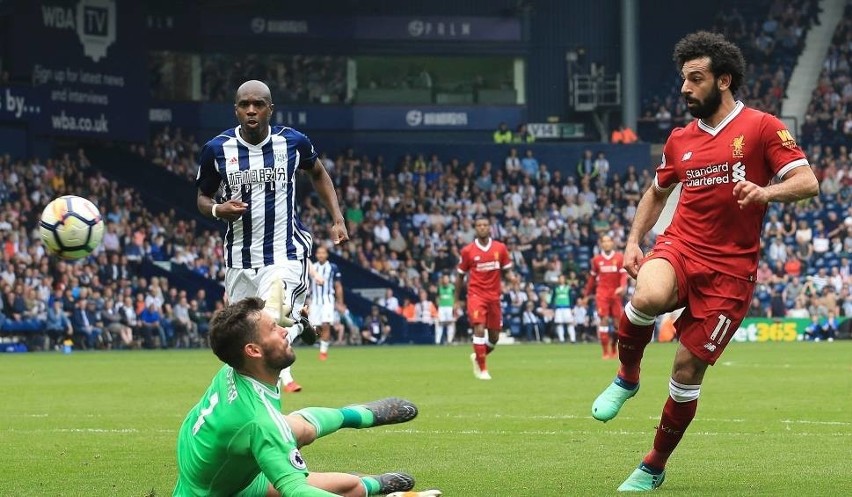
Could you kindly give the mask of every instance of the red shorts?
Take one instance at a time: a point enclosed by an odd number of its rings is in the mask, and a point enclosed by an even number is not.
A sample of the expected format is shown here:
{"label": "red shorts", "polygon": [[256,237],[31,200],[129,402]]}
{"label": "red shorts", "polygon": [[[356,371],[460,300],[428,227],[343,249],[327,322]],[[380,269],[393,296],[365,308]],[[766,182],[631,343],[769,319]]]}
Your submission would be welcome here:
{"label": "red shorts", "polygon": [[716,362],[746,315],[751,302],[755,284],[751,281],[720,273],[694,260],[687,258],[673,246],[659,242],[643,261],[659,258],[668,261],[674,269],[677,278],[678,296],[677,308],[686,307],[675,323],[675,328],[679,341],[694,355],[711,365]]}
{"label": "red shorts", "polygon": [[502,330],[502,318],[501,303],[499,300],[493,301],[481,299],[469,294],[467,304],[467,312],[469,321],[471,325],[479,325],[484,324],[487,329],[492,330]]}
{"label": "red shorts", "polygon": [[602,319],[610,316],[616,323],[621,317],[623,310],[623,305],[622,297],[619,295],[608,294],[610,295],[602,295],[595,298],[598,316]]}

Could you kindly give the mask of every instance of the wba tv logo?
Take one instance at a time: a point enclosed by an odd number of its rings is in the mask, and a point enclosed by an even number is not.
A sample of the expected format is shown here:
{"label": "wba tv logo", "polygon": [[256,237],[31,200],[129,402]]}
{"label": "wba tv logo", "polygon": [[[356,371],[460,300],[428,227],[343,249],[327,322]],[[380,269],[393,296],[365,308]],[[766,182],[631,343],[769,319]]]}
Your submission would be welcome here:
{"label": "wba tv logo", "polygon": [[84,49],[84,54],[95,62],[106,56],[107,50],[116,40],[116,6],[114,0],[80,0],[76,8],[54,5],[45,5],[41,7],[43,23],[46,28],[59,29],[70,29],[76,33]]}

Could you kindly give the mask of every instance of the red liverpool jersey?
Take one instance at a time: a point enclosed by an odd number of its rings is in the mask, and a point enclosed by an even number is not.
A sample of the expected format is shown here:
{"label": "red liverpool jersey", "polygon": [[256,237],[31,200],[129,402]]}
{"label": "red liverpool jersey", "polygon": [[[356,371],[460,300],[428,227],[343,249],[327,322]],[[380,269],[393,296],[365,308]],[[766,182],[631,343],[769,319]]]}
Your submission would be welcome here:
{"label": "red liverpool jersey", "polygon": [[512,266],[506,246],[500,242],[491,239],[487,245],[481,245],[475,240],[461,250],[461,257],[458,267],[459,273],[468,273],[468,294],[486,301],[500,300],[502,293],[501,285],[502,271]]}
{"label": "red liverpool jersey", "polygon": [[624,268],[623,257],[622,253],[613,251],[608,255],[602,253],[593,257],[590,264],[590,272],[585,291],[586,296],[590,295],[593,288],[596,288],[596,294],[599,296],[613,296],[616,289],[626,285],[627,279],[627,274]]}
{"label": "red liverpool jersey", "polygon": [[761,186],[768,186],[773,178],[781,178],[793,168],[809,165],[807,159],[784,124],[773,116],[747,107],[738,101],[733,111],[714,128],[696,119],[684,127],[673,130],[665,145],[662,160],[656,171],[654,187],[664,192],[681,183],[682,190],[671,224],[656,241],[671,245],[692,259],[724,274],[751,279],[755,275],[759,256],[761,226],[767,206],[753,204],[741,210],[733,193],[735,183],[746,180]]}

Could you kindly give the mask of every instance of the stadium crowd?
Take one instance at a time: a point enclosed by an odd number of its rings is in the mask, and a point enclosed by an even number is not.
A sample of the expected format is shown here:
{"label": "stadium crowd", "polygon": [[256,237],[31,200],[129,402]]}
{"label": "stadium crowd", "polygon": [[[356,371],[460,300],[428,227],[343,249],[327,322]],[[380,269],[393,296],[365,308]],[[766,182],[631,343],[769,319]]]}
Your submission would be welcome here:
{"label": "stadium crowd", "polygon": [[[632,166],[612,168],[606,156],[589,151],[552,168],[520,144],[508,144],[504,159],[440,157],[416,150],[401,158],[368,157],[352,149],[321,157],[338,190],[352,240],[343,247],[328,247],[336,255],[373,272],[417,298],[382,298],[375,302],[414,321],[435,322],[434,304],[442,274],[454,281],[460,248],[474,239],[473,218],[483,214],[491,219],[494,238],[506,242],[521,281],[504,289],[506,325],[514,336],[536,340],[551,336],[552,290],[563,274],[571,288],[579,337],[594,340],[595,308],[582,291],[600,236],[610,235],[621,250],[641,193],[652,183],[652,172]],[[81,150],[45,160],[0,157],[0,225],[3,243],[0,264],[0,340],[13,335],[28,335],[31,348],[55,348],[69,338],[82,348],[189,347],[203,344],[212,307],[203,291],[193,295],[170,285],[165,277],[144,277],[141,271],[143,261],[182,265],[206,279],[223,280],[221,234],[203,228],[193,219],[179,219],[175,212],[151,213],[137,190],[104,177]],[[820,327],[831,328],[837,317],[852,317],[852,201],[852,78],[852,3],[834,35],[799,138],[821,184],[821,196],[809,202],[771,206],[766,218],[762,259],[750,317],[809,317]],[[721,10],[714,27],[744,47],[752,64],[742,97],[747,104],[776,113],[804,35],[816,18],[816,2],[764,1],[766,18],[746,19],[735,7]],[[47,256],[38,236],[37,215],[52,198],[69,192],[97,200],[107,223],[102,247],[86,261],[70,264]],[[272,88],[286,102],[315,100],[316,95],[341,92],[333,83],[340,68],[334,58],[288,57],[272,60],[247,57],[244,64],[263,68],[271,81],[288,81],[286,88]],[[149,144],[132,146],[132,151],[187,181],[187,191],[193,191],[199,142],[178,128],[157,130]],[[203,66],[204,99],[227,100],[242,70],[212,58]],[[674,93],[648,101],[648,113],[663,134],[686,117],[683,101]],[[313,195],[302,198],[302,217],[320,243],[327,243],[329,221]],[[344,307],[340,341],[346,328],[356,328],[368,316],[350,316]],[[351,330],[350,341],[359,342],[370,334]],[[662,106],[669,117],[652,116]],[[217,67],[233,67],[232,72],[220,73]]]}
{"label": "stadium crowd", "polygon": [[[720,8],[709,29],[724,34],[726,38],[741,48],[747,62],[746,79],[738,91],[737,98],[749,106],[776,115],[780,114],[781,102],[785,95],[785,90],[796,61],[803,48],[806,34],[812,25],[818,21],[819,6],[816,0],[763,0],[746,4],[739,2],[729,2],[724,8]],[[673,127],[680,126],[692,120],[680,95],[680,76],[672,72],[672,77],[663,93],[645,99],[638,132],[647,141],[663,142]]]}
{"label": "stadium crowd", "polygon": [[[565,275],[574,295],[581,336],[594,324],[593,306],[582,295],[590,257],[596,253],[599,236],[609,234],[621,248],[640,193],[651,184],[651,173],[628,167],[625,176],[606,172],[606,167],[570,167],[571,175],[537,162],[532,154],[510,151],[499,165],[413,154],[393,165],[348,151],[324,160],[341,195],[352,239],[344,248],[329,247],[337,254],[434,303],[441,274],[454,278],[459,248],[473,239],[472,218],[483,213],[492,219],[493,237],[506,242],[522,282],[505,289],[507,324],[515,336],[547,337],[551,317],[550,294],[560,275]],[[222,279],[220,234],[199,229],[193,219],[177,219],[174,213],[155,214],[147,210],[138,192],[103,177],[81,151],[53,159],[20,161],[2,157],[0,232],[5,233],[0,271],[2,328],[6,334],[35,329],[47,330],[47,346],[54,347],[70,333],[80,347],[188,347],[200,344],[211,311],[204,295],[187,295],[185,290],[169,286],[165,278],[139,276],[142,259],[183,264],[205,278]],[[822,196],[811,202],[771,208],[766,218],[764,252],[751,316],[814,316],[821,321],[852,315],[850,259],[852,252],[852,156],[846,146],[833,147],[811,144],[806,149],[822,185]],[[87,261],[71,264],[47,256],[38,238],[37,214],[51,198],[69,192],[98,200],[105,214],[106,229],[102,248]],[[137,152],[186,179],[194,176],[190,169],[198,145],[178,131],[162,130],[148,148],[136,147]],[[302,215],[319,240],[328,240],[328,219],[309,194],[303,200]],[[410,312],[419,303],[412,299],[399,305],[399,312],[414,320],[432,322],[434,315]],[[51,311],[58,304],[68,320],[59,319]]]}
{"label": "stadium crowd", "polygon": [[[191,264],[182,254],[204,253],[204,248],[195,244],[205,236],[197,237],[192,220],[176,220],[173,213],[151,214],[135,190],[109,180],[93,167],[82,149],[74,155],[68,153],[43,161],[38,158],[15,160],[7,155],[0,157],[0,205],[0,232],[4,241],[0,272],[0,327],[5,339],[23,335],[32,349],[57,348],[69,339],[79,348],[158,348],[198,346],[205,334],[212,311],[203,290],[193,295],[170,285],[165,277],[143,277],[139,269],[144,258],[153,261],[169,260]],[[98,200],[105,217],[106,228],[102,245],[92,256],[78,263],[69,263],[48,255],[39,237],[38,218],[45,205],[53,198],[64,194],[74,194]],[[215,243],[207,247],[213,252],[221,249]]]}
{"label": "stadium crowd", "polygon": [[[390,282],[435,302],[440,275],[446,274],[453,278],[460,248],[474,239],[472,218],[483,213],[491,218],[494,238],[506,241],[523,284],[505,289],[507,324],[513,334],[527,336],[525,310],[531,304],[543,337],[548,335],[552,316],[551,289],[564,273],[578,307],[576,314],[590,331],[595,323],[594,306],[581,296],[590,258],[598,251],[597,241],[604,233],[612,236],[620,250],[641,192],[652,183],[650,171],[628,166],[623,176],[612,172],[605,156],[587,151],[576,163],[558,170],[538,162],[532,152],[511,147],[502,164],[453,158],[446,161],[435,155],[412,153],[391,166],[381,157],[371,158],[349,150],[323,160],[340,194],[352,240],[344,247],[328,247],[335,254],[386,278]],[[832,310],[837,316],[852,316],[849,257],[852,252],[852,211],[849,200],[852,177],[850,152],[845,145],[835,149],[812,143],[806,149],[824,189],[820,198],[803,204],[773,206],[767,215],[763,263],[752,316],[777,317],[796,307],[797,298],[809,314],[825,319]],[[187,151],[151,160],[192,179],[194,142],[179,139],[183,133],[164,129],[155,139],[156,149]],[[330,239],[326,230],[330,223],[314,197],[306,196],[302,204],[302,216],[320,241]],[[413,320],[433,322],[436,316],[413,310],[420,304],[415,297],[399,303],[399,312]]]}
{"label": "stadium crowd", "polygon": [[[836,28],[815,89],[802,126],[801,139],[803,143],[818,144],[836,148],[852,142],[852,3],[847,3],[843,18]],[[815,153],[822,156],[822,148],[816,148]]]}

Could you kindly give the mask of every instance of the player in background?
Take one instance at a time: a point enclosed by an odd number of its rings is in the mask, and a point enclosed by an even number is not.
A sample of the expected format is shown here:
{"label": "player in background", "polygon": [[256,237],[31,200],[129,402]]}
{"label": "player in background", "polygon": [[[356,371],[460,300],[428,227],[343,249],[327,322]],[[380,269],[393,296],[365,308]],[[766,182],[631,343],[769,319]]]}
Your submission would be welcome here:
{"label": "player in background", "polygon": [[603,235],[600,240],[601,252],[592,258],[590,265],[590,271],[583,295],[588,297],[594,289],[596,307],[599,319],[598,337],[602,348],[602,359],[615,359],[617,355],[617,329],[622,313],[624,295],[627,288],[627,273],[624,267],[624,254],[614,251],[615,245],[611,236]]}
{"label": "player in background", "polygon": [[576,343],[576,331],[574,323],[573,309],[571,297],[571,289],[564,274],[560,274],[558,278],[558,284],[555,286],[551,295],[551,303],[554,309],[554,313],[553,320],[558,341],[564,343],[565,341],[565,332],[567,327],[570,343]]}
{"label": "player in background", "polygon": [[[608,421],[616,416],[626,400],[637,394],[640,384],[640,361],[653,333],[656,316],[677,308],[686,307],[675,323],[679,341],[666,400],[651,450],[618,490],[641,491],[654,489],[664,482],[666,463],[694,417],[706,369],[717,361],[748,310],[755,284],[763,219],[769,202],[793,202],[818,195],[819,186],[804,154],[783,123],[775,117],[746,107],[733,97],[744,80],[745,62],[740,49],[719,34],[698,31],[681,39],[674,48],[674,59],[683,79],[681,90],[688,110],[697,119],[670,133],[652,186],[643,194],[627,239],[624,264],[629,274],[637,279],[635,291],[626,307],[618,329],[620,366],[616,378],[593,403],[592,414],[597,420]],[[639,244],[660,216],[669,194],[679,182],[683,188],[670,225],[645,256]],[[718,466],[707,460],[708,469],[701,478],[724,478]]]}
{"label": "player in background", "polygon": [[454,342],[455,334],[455,323],[456,319],[455,310],[455,288],[451,281],[449,275],[444,274],[441,278],[438,288],[438,300],[437,304],[438,314],[438,318],[435,327],[435,344],[440,345],[442,341],[444,331],[446,328],[446,344],[450,345]]}
{"label": "player in background", "polygon": [[467,277],[468,282],[467,303],[467,317],[473,329],[472,343],[474,352],[470,357],[472,362],[475,377],[482,380],[491,380],[486,363],[486,355],[491,353],[496,346],[502,326],[501,298],[502,294],[502,277],[504,272],[509,280],[516,279],[511,270],[512,265],[506,246],[501,242],[491,239],[491,221],[485,217],[479,217],[474,221],[475,239],[461,250],[455,289],[455,301],[458,303]]}
{"label": "player in background", "polygon": [[[286,416],[281,413],[281,397],[278,382],[280,370],[296,361],[287,330],[278,325],[270,313],[264,310],[266,303],[257,297],[248,297],[217,312],[210,323],[210,346],[217,357],[225,362],[196,406],[189,411],[179,431],[177,446],[178,479],[173,496],[320,496],[341,495],[354,496],[377,495],[411,490],[415,481],[410,475],[395,472],[361,477],[345,473],[310,473],[299,449],[319,438],[334,433],[342,428],[363,428],[410,421],[417,415],[417,408],[407,400],[393,398],[341,408],[308,407]],[[441,495],[434,491],[419,495]]]}
{"label": "player in background", "polygon": [[426,324],[436,324],[437,322],[438,313],[437,308],[430,298],[427,289],[420,289],[418,292],[419,301],[415,305],[415,321]]}
{"label": "player in background", "polygon": [[343,291],[340,271],[337,265],[328,260],[328,249],[324,246],[319,246],[315,252],[316,261],[310,265],[311,285],[311,301],[309,317],[312,324],[320,326],[319,341],[320,347],[319,360],[323,361],[327,360],[331,336],[331,327],[334,322],[335,308],[343,303]]}
{"label": "player in background", "polygon": [[[280,324],[293,328],[288,336],[294,339],[302,333],[302,340],[311,345],[316,339],[315,332],[302,312],[308,289],[307,268],[312,246],[312,235],[303,225],[297,212],[295,187],[297,170],[307,173],[320,199],[330,214],[333,224],[330,230],[334,244],[345,243],[349,238],[333,183],[310,141],[304,134],[285,126],[269,126],[274,106],[268,86],[261,81],[251,80],[240,85],[235,96],[235,115],[240,125],[224,131],[206,143],[200,152],[199,169],[196,184],[198,188],[197,206],[202,215],[227,222],[224,244],[226,273],[225,288],[228,301],[234,303],[246,297],[257,296],[269,301],[282,298],[286,314],[278,317]],[[281,379],[286,391],[294,392],[302,389],[294,380],[288,368],[284,368]],[[219,204],[213,197],[221,190],[224,201]]]}

